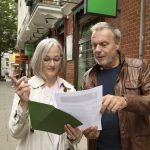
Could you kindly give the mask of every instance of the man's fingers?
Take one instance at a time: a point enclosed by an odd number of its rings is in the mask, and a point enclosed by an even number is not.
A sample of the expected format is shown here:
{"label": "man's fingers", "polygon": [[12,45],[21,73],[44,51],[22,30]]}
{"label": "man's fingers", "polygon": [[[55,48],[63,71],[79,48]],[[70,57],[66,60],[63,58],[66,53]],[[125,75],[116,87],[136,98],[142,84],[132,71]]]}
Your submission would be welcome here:
{"label": "man's fingers", "polygon": [[88,135],[91,130],[91,127],[86,129],[83,131],[83,133],[85,136]]}
{"label": "man's fingers", "polygon": [[102,115],[108,108],[108,107],[110,104],[113,98],[113,96],[111,95],[107,95],[103,97],[102,106],[100,112]]}
{"label": "man's fingers", "polygon": [[115,106],[116,105],[116,101],[114,101],[112,100],[108,106],[107,109],[108,111],[112,111],[112,110]]}
{"label": "man's fingers", "polygon": [[106,102],[102,103],[102,106],[100,112],[102,114],[105,112],[110,102],[111,101],[104,101]]}
{"label": "man's fingers", "polygon": [[108,106],[102,105],[100,112],[102,115],[104,113],[107,107]]}
{"label": "man's fingers", "polygon": [[83,133],[85,136],[86,137],[90,139],[93,139],[98,138],[99,134],[98,127],[96,126],[92,127],[91,127],[84,130]]}

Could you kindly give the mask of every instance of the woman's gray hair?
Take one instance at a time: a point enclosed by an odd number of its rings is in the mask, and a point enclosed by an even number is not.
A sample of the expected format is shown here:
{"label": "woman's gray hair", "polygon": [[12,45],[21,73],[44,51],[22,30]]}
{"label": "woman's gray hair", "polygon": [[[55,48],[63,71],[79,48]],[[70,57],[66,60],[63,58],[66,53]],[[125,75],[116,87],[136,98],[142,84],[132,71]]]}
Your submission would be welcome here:
{"label": "woman's gray hair", "polygon": [[119,29],[114,27],[114,26],[111,25],[106,22],[100,22],[91,27],[91,29],[92,33],[96,31],[101,30],[105,28],[111,29],[112,32],[114,36],[114,41],[117,43],[121,41],[121,33]]}
{"label": "woman's gray hair", "polygon": [[56,39],[52,38],[48,38],[46,39],[45,39],[39,42],[39,43],[36,48],[31,61],[31,66],[33,70],[33,74],[38,76],[39,77],[43,79],[45,79],[45,76],[43,72],[43,60],[46,56],[53,45],[59,46],[58,47],[60,50],[60,55],[62,58],[61,66],[60,67],[60,71],[61,71],[63,67],[64,69],[65,62],[64,53],[61,45]]}

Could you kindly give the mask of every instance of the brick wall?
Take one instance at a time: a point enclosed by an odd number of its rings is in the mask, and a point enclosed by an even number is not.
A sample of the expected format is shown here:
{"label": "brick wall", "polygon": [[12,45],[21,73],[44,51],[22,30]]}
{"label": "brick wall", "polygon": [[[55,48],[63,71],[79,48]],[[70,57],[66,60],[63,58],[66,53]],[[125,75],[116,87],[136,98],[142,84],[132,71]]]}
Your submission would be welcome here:
{"label": "brick wall", "polygon": [[[68,61],[66,64],[66,77],[65,75],[66,80],[72,84],[74,84],[74,61]],[[66,23],[66,35],[69,35],[73,33],[73,16],[70,15],[67,20]]]}
{"label": "brick wall", "polygon": [[73,17],[74,16],[70,15],[66,18],[68,18],[66,22],[67,25],[66,28],[67,35],[71,34],[72,32],[73,34]]}
{"label": "brick wall", "polygon": [[145,15],[144,26],[145,24],[144,31],[144,35],[145,33],[144,40],[144,48],[145,52],[144,50],[145,57],[150,63],[150,0],[145,0],[146,3],[145,8]]}
{"label": "brick wall", "polygon": [[121,7],[120,24],[120,29],[122,33],[121,49],[122,49],[127,56],[134,57],[138,57],[139,41],[140,23],[140,0],[123,0],[122,3]]}
{"label": "brick wall", "polygon": [[72,84],[74,85],[74,61],[69,61],[66,65],[66,80]]}
{"label": "brick wall", "polygon": [[[121,51],[122,51],[127,55],[125,56],[137,58],[139,57],[139,44],[140,24],[140,10],[141,0],[118,0],[118,10],[117,17],[115,18],[105,18],[105,22],[106,21],[120,28],[122,34],[121,47]],[[150,0],[145,0],[145,13],[144,18],[145,16],[144,23],[144,58],[146,58],[150,63]],[[70,62],[68,62],[66,66],[66,79],[72,83],[74,83],[74,62],[72,61]],[[70,15],[69,18],[67,21],[67,34],[68,34],[72,33],[73,27],[73,19]]]}
{"label": "brick wall", "polygon": [[127,55],[125,56],[132,57],[138,57],[139,41],[140,22],[140,21],[140,0],[119,0],[118,7],[118,13],[117,18],[113,18],[111,19],[109,18],[105,20],[115,25],[116,26],[118,26],[122,34],[121,46],[121,50]]}

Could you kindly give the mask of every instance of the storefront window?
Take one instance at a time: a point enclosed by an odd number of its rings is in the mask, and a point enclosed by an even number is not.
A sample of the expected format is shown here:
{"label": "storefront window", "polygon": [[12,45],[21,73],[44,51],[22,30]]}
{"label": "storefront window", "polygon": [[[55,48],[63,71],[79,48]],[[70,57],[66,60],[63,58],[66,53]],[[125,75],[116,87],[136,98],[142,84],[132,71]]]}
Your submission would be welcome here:
{"label": "storefront window", "polygon": [[83,77],[84,73],[89,69],[95,64],[95,60],[94,59],[92,50],[91,46],[90,35],[91,37],[91,32],[90,30],[92,26],[98,22],[99,22],[99,19],[94,19],[89,22],[85,23],[86,24],[80,26],[80,30],[79,34],[80,38],[79,43],[79,47],[78,64],[78,80],[77,89],[80,90],[82,89]]}
{"label": "storefront window", "polygon": [[7,58],[5,59],[6,63],[7,68],[9,65],[9,58]]}
{"label": "storefront window", "polygon": [[86,40],[88,41],[84,41],[84,42],[79,44],[79,50],[78,65],[78,90],[81,90],[82,88],[83,76],[86,71],[90,68],[92,67],[95,62],[93,56],[91,48],[90,40]]}

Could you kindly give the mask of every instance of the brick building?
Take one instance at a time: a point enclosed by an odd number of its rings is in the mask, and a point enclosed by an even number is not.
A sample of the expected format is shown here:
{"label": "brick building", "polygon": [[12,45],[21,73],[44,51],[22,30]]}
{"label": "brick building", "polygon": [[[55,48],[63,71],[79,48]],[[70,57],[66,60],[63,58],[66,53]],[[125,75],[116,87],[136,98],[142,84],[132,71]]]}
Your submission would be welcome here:
{"label": "brick building", "polygon": [[[98,15],[84,14],[84,0],[69,0],[65,1],[57,0],[43,0],[39,1],[35,0],[28,6],[28,10],[26,10],[25,21],[21,21],[27,23],[30,29],[30,34],[28,30],[24,31],[24,34],[18,34],[18,39],[17,48],[24,48],[24,44],[29,41],[36,46],[38,42],[42,39],[46,37],[56,37],[62,44],[64,48],[66,55],[67,61],[65,70],[62,75],[65,79],[74,84],[77,89],[81,89],[82,77],[85,71],[91,67],[94,63],[91,49],[90,40],[90,27],[94,24],[100,21],[106,21],[116,26],[121,30],[122,34],[121,49],[127,56],[131,57],[142,58],[146,58],[150,63],[150,4],[150,0],[118,0],[117,9],[117,17],[107,17],[102,15]],[[63,8],[59,13],[57,10],[58,16],[54,16],[52,21],[52,17],[47,15],[46,13],[51,13],[51,11],[47,12],[47,7],[54,7],[54,3],[56,8]],[[38,17],[35,10],[42,6],[39,12],[43,12],[46,22],[45,24],[41,24],[42,20],[37,21],[36,17]],[[32,36],[35,35],[40,31],[44,34],[38,34],[39,39]],[[34,10],[29,12],[36,4],[36,8]],[[20,22],[20,31],[23,30]],[[18,6],[21,1],[18,0]],[[45,12],[43,11],[45,6]],[[50,5],[50,1],[52,5]]]}

